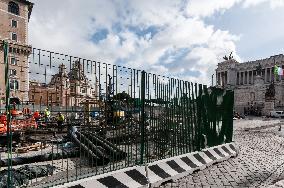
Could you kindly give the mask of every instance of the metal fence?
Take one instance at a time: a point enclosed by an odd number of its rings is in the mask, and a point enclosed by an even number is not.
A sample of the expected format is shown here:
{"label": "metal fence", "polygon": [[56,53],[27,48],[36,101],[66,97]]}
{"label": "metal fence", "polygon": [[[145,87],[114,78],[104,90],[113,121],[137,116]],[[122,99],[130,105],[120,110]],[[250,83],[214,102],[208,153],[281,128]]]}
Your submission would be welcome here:
{"label": "metal fence", "polygon": [[[2,105],[5,109],[7,119],[0,123],[6,124],[7,130],[2,132],[1,139],[9,140],[2,142],[0,179],[2,180],[0,188],[6,178],[9,185],[25,185],[32,187],[51,186],[131,166],[144,164],[165,158],[200,150],[208,146],[213,146],[232,141],[233,127],[233,91],[212,87],[208,88],[204,85],[188,82],[118,65],[114,65],[34,48],[26,62],[18,61],[16,65],[12,62],[18,55],[6,45],[5,61],[6,69],[6,80],[5,101]],[[64,117],[63,125],[60,124],[59,111]],[[35,115],[38,111],[40,116]],[[50,110],[50,115],[46,112]]]}

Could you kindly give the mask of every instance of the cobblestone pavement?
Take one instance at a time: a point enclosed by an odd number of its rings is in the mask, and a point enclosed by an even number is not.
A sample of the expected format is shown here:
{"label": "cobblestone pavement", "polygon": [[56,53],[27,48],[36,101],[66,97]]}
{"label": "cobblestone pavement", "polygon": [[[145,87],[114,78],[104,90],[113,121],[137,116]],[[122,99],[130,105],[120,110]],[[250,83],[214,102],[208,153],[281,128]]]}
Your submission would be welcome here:
{"label": "cobblestone pavement", "polygon": [[[266,187],[272,186],[273,188],[280,187],[283,183],[277,181],[284,179],[284,137],[281,136],[284,128],[284,122],[283,124],[282,133],[278,131],[278,126],[273,126],[273,124],[279,123],[279,120],[265,121],[261,120],[236,120],[234,123],[235,130],[234,131],[234,140],[240,149],[240,154],[236,157],[213,165],[203,170],[174,181],[173,182],[169,182],[161,186],[166,188],[171,187],[185,187],[183,188],[197,187]],[[254,129],[257,127],[261,127],[261,129]]]}

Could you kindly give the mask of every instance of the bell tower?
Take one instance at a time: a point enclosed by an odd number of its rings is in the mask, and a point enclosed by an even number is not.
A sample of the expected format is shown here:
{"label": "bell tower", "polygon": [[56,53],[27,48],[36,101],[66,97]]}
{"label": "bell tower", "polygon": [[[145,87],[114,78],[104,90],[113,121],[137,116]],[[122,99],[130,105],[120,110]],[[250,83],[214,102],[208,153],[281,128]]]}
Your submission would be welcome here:
{"label": "bell tower", "polygon": [[[9,53],[8,60],[9,66],[10,92],[11,96],[18,97],[22,100],[28,100],[29,80],[29,67],[28,56],[30,55],[32,47],[28,43],[28,25],[32,10],[34,4],[26,0],[0,0],[0,19],[1,17],[0,28],[0,74],[4,75],[5,71],[3,46],[2,48],[3,41],[7,41],[9,44]],[[0,99],[5,99],[5,83],[4,76],[1,76],[0,79]]]}

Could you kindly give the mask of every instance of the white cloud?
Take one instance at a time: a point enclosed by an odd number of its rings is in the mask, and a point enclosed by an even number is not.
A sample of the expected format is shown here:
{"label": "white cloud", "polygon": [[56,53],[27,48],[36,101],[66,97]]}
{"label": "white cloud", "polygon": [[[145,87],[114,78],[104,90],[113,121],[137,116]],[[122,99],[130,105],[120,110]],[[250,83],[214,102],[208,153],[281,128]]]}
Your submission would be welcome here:
{"label": "white cloud", "polygon": [[219,11],[224,11],[230,8],[235,4],[241,1],[242,0],[190,0],[186,8],[186,11],[187,15],[192,16],[202,17],[209,16]]}
{"label": "white cloud", "polygon": [[264,3],[269,3],[271,8],[273,9],[277,8],[282,7],[284,6],[284,0],[244,0],[243,5],[243,7],[248,8],[252,6],[254,6]]}
{"label": "white cloud", "polygon": [[284,0],[190,0],[186,8],[186,13],[188,16],[197,17],[206,17],[211,16],[216,13],[222,13],[227,10],[231,8],[235,5],[241,3],[244,8],[248,8],[254,6],[256,6],[263,3],[269,3],[270,7],[273,9],[277,8],[282,7],[284,6]]}
{"label": "white cloud", "polygon": [[[236,49],[235,42],[240,38],[227,31],[216,29],[211,25],[207,25],[202,19],[203,16],[207,16],[213,14],[218,11],[223,11],[233,6],[238,0],[223,0],[217,1],[209,0],[199,1],[193,0],[188,2],[183,0],[177,1],[167,0],[163,1],[157,0],[150,1],[132,0],[125,1],[115,0],[90,0],[78,1],[64,0],[60,1],[52,0],[47,1],[41,0],[36,1],[30,22],[30,41],[34,47],[42,48],[65,53],[76,56],[82,56],[91,59],[109,63],[113,63],[119,60],[123,60],[123,65],[136,68],[144,69],[156,73],[166,75],[177,76],[183,79],[188,79],[208,84],[215,69],[217,64],[225,54],[234,51],[234,57],[240,58],[235,54]],[[109,29],[106,37],[95,44],[91,39],[92,35],[103,28]],[[157,28],[157,33],[154,35],[139,35],[128,27],[136,28],[141,30],[151,27]],[[169,55],[164,61],[160,60],[169,52],[178,54],[178,55]],[[185,52],[180,54],[179,51],[184,49]],[[201,74],[194,74],[191,72],[200,72]],[[199,3],[197,2],[206,2],[209,4]]]}
{"label": "white cloud", "polygon": [[274,8],[284,7],[284,0],[272,0],[271,3],[271,8],[276,9]]}

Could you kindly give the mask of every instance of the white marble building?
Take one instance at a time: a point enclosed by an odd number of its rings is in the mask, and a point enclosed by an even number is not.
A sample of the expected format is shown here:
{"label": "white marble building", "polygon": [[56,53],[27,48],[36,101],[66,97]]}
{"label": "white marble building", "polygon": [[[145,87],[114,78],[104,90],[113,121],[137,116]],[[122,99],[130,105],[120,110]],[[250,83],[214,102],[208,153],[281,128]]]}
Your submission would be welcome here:
{"label": "white marble building", "polygon": [[[235,110],[240,113],[244,113],[244,108],[254,106],[263,109],[265,100],[265,96],[266,90],[273,81],[275,85],[275,96],[274,105],[276,109],[280,109],[284,110],[284,76],[274,75],[274,66],[275,64],[283,68],[284,68],[284,55],[280,54],[264,59],[259,60],[240,63],[233,59],[222,62],[218,64],[216,71],[216,75],[217,85],[221,87],[233,89],[235,94]],[[261,69],[259,77],[257,74],[257,67],[261,64]]]}

